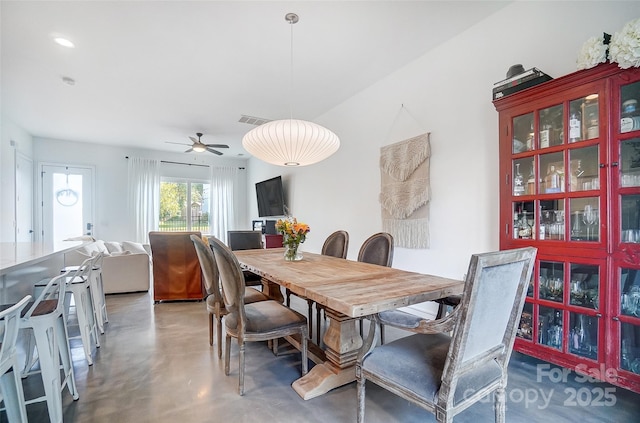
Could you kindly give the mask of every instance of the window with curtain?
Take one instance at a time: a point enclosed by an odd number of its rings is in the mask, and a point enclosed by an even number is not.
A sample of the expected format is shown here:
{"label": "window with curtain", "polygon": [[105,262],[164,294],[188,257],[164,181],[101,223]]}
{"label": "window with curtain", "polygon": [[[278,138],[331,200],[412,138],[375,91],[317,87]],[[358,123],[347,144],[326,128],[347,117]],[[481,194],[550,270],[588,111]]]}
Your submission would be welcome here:
{"label": "window with curtain", "polygon": [[[211,167],[207,165],[196,165],[151,159],[129,158],[129,205],[136,242],[148,243],[148,231],[183,231],[194,230],[217,238],[226,243],[226,234],[229,229],[235,229],[236,222],[243,220],[241,208],[236,203],[243,205],[242,186],[244,182],[241,176],[240,169],[236,167]],[[239,190],[238,198],[233,194]]]}
{"label": "window with curtain", "polygon": [[191,180],[182,180],[171,178],[162,178],[160,186],[159,230],[172,232],[179,231],[199,231],[204,234],[209,233],[210,209],[211,205],[210,184],[201,181]]}

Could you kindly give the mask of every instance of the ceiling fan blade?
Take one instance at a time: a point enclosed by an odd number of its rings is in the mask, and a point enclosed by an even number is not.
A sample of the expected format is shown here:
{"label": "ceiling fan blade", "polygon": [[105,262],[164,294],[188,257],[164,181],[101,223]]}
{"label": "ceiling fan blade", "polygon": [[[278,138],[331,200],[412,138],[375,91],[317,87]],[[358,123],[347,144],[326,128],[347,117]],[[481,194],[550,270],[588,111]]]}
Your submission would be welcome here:
{"label": "ceiling fan blade", "polygon": [[208,147],[219,148],[229,148],[229,146],[228,145],[220,144],[204,144]]}
{"label": "ceiling fan blade", "polygon": [[199,140],[198,140],[192,136],[189,136],[189,139],[194,143],[199,143]]}
{"label": "ceiling fan blade", "polygon": [[190,148],[186,150],[183,152],[188,153],[193,151],[193,148]]}
{"label": "ceiling fan blade", "polygon": [[210,152],[217,155],[223,155],[223,153],[208,147],[205,149]]}
{"label": "ceiling fan blade", "polygon": [[184,143],[170,142],[166,141],[168,142],[164,142],[167,143],[171,144],[184,145],[192,145],[190,144]]}

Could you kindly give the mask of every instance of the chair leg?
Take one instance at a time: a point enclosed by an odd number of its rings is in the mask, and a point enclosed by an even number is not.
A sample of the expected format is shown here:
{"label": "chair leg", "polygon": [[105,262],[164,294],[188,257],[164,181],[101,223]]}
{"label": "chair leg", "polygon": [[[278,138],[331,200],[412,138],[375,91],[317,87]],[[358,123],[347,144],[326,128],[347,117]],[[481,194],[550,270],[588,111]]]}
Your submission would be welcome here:
{"label": "chair leg", "polygon": [[307,313],[308,319],[308,334],[311,338],[312,337],[313,331],[313,301],[309,299],[307,299],[308,309],[308,315]]}
{"label": "chair leg", "polygon": [[214,317],[213,313],[209,313],[209,340],[210,346],[213,346],[213,335],[214,329],[213,331],[214,325]]}
{"label": "chair leg", "polygon": [[244,378],[245,356],[245,342],[243,342],[239,344],[239,385],[238,389],[241,396],[244,394]]}
{"label": "chair leg", "polygon": [[79,394],[76,386],[75,377],[75,372],[73,366],[71,353],[69,343],[68,331],[65,317],[63,316],[57,319],[55,327],[58,341],[58,345],[60,357],[67,387],[74,401],[79,399]]}
{"label": "chair leg", "polygon": [[381,345],[384,345],[385,343],[385,324],[384,326],[381,322],[380,327],[381,341]]}
{"label": "chair leg", "polygon": [[303,327],[303,329],[301,332],[301,351],[302,371],[301,369],[302,376],[306,375],[308,371],[308,357],[307,359],[308,342],[307,337],[308,339],[308,332],[307,334]]}
{"label": "chair leg", "polygon": [[495,423],[505,423],[505,416],[506,418],[505,411],[505,390],[502,386],[495,391],[494,403],[495,409]]}
{"label": "chair leg", "polygon": [[290,300],[291,292],[288,288],[285,290],[286,298],[286,306],[290,307]]}
{"label": "chair leg", "polygon": [[222,358],[222,318],[219,316],[217,316],[217,332],[218,352],[218,359]]}
{"label": "chair leg", "polygon": [[18,368],[18,363],[17,356],[14,354],[12,361],[11,371],[8,371],[0,377],[0,383],[5,405],[7,417],[9,422],[14,422],[27,423],[27,418],[24,395],[22,387],[22,382]]}
{"label": "chair leg", "polygon": [[231,342],[231,338],[228,334],[226,337],[225,354],[225,375],[227,376],[229,375],[230,359]]}
{"label": "chair leg", "polygon": [[321,315],[322,307],[320,307],[316,302],[316,344],[321,347],[322,340],[321,321]]}
{"label": "chair leg", "polygon": [[357,414],[357,423],[364,423],[365,403],[365,384],[366,380],[362,376],[357,379],[357,409],[358,407]]}
{"label": "chair leg", "polygon": [[54,328],[34,327],[34,334],[36,341],[36,346],[38,353],[46,401],[51,422],[60,423],[63,421],[62,416],[62,406],[60,372],[59,349]]}
{"label": "chair leg", "polygon": [[[86,305],[86,293],[75,291],[73,292],[76,310],[76,316],[78,321],[85,357],[89,366],[93,365],[91,342],[91,333],[90,324],[87,317]],[[82,290],[86,292],[86,289]]]}

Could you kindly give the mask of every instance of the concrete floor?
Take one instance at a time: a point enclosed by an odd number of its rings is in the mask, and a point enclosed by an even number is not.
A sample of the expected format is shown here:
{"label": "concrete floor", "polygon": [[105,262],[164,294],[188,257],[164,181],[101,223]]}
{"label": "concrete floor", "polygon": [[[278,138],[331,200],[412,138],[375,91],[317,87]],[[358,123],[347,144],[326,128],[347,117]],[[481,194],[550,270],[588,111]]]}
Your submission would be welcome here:
{"label": "concrete floor", "polygon": [[[66,389],[63,394],[64,422],[152,422],[157,423],[220,422],[248,423],[263,422],[308,422],[313,423],[356,422],[356,390],[355,383],[336,389],[323,396],[306,401],[302,400],[289,385],[300,376],[300,354],[284,352],[276,357],[261,343],[248,343],[246,351],[245,396],[237,396],[237,344],[233,340],[230,377],[223,374],[223,361],[216,358],[216,348],[208,345],[207,313],[203,302],[181,302],[153,304],[149,293],[112,295],[107,297],[109,320],[105,334],[101,336],[101,347],[95,351],[94,366],[87,366],[81,344],[73,340],[72,348],[80,399],[74,402]],[[576,380],[572,372],[564,382],[554,378],[559,375],[556,367],[514,352],[510,365],[507,404],[507,422],[597,422],[640,423],[640,395],[607,384]],[[436,422],[430,413],[372,384],[367,384],[366,423],[412,422]],[[492,400],[474,406],[454,418],[457,423],[493,422]],[[29,422],[45,422],[49,419],[44,403],[27,406]],[[36,374],[24,380],[27,398],[41,390],[41,383]],[[387,329],[388,340],[403,336],[402,332]],[[305,310],[306,304],[293,298],[293,308]],[[0,416],[0,422],[7,421],[4,412]]]}

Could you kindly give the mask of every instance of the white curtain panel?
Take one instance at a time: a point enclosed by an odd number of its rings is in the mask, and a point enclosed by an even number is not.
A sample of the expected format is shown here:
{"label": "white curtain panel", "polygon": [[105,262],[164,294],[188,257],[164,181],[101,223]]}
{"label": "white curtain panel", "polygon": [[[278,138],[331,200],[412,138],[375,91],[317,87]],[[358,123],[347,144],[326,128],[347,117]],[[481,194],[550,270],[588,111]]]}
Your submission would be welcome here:
{"label": "white curtain panel", "polygon": [[210,234],[214,236],[223,242],[227,242],[226,235],[228,230],[235,227],[235,219],[236,221],[234,202],[234,190],[239,182],[239,169],[236,167],[211,167],[211,193]]}
{"label": "white curtain panel", "polygon": [[156,159],[150,159],[130,157],[128,164],[128,172],[129,188],[128,205],[132,221],[131,222],[134,232],[136,242],[144,243],[148,243],[148,232],[158,230],[159,224],[160,184],[160,161]]}

